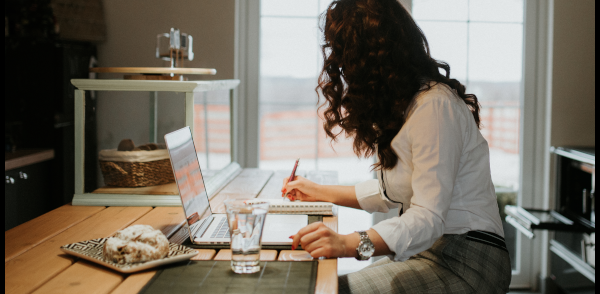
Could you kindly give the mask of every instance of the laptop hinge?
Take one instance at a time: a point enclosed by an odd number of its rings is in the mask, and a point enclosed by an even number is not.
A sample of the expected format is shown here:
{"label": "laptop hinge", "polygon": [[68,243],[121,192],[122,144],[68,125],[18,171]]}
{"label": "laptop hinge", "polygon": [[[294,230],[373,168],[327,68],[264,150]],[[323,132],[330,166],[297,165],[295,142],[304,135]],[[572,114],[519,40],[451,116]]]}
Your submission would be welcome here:
{"label": "laptop hinge", "polygon": [[210,225],[214,219],[213,215],[212,214],[204,220],[202,224],[197,231],[192,234],[194,238],[201,238],[207,230]]}

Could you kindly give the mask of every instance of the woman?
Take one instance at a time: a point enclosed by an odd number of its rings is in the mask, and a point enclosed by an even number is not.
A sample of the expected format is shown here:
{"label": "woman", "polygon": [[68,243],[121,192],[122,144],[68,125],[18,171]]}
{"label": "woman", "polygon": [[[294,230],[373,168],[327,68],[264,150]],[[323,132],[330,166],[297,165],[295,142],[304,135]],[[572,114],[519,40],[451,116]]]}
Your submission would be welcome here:
{"label": "woman", "polygon": [[341,132],[334,131],[337,127],[354,139],[353,148],[358,156],[377,156],[378,161],[374,166],[379,178],[351,186],[321,186],[299,176],[290,182],[284,181],[283,193],[289,190],[291,200],[326,201],[371,212],[383,212],[398,207],[399,216],[380,222],[367,231],[344,235],[338,234],[320,223],[314,223],[300,230],[293,238],[293,249],[300,245],[314,257],[354,257],[365,260],[373,256],[388,255],[363,270],[339,277],[339,292],[364,293],[504,293],[508,291],[511,275],[510,259],[503,239],[503,231],[490,173],[488,144],[480,133],[479,104],[475,95],[465,93],[465,87],[457,80],[450,78],[450,67],[445,63],[437,61],[430,56],[426,38],[409,14],[396,0],[340,0],[332,3],[324,14],[324,41],[323,48],[324,64],[317,89],[326,98],[324,130],[334,140]]}

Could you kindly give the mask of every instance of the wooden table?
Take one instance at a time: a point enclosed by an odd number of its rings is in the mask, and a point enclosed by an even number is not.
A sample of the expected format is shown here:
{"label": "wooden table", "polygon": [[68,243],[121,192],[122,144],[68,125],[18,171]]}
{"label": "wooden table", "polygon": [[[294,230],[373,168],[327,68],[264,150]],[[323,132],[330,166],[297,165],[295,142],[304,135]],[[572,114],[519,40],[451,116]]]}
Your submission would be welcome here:
{"label": "wooden table", "polygon": [[[189,235],[183,226],[185,218],[182,207],[133,207],[73,206],[68,204],[5,232],[5,293],[136,293],[151,279],[155,272],[151,270],[129,275],[119,273],[95,264],[63,253],[58,247],[66,244],[109,236],[119,230],[134,224],[146,224],[162,231],[172,242],[181,244]],[[316,293],[337,293],[337,259],[319,260],[316,287]],[[265,261],[282,260],[304,260],[311,259],[309,254],[301,250],[283,250],[279,252],[272,250],[262,250],[260,259]],[[231,250],[198,249],[198,254],[192,259],[199,260],[230,260]],[[278,180],[280,185],[283,172],[275,172],[264,183],[256,197],[263,199]],[[234,189],[225,187],[211,202],[221,202],[223,197],[231,197]],[[337,216],[323,217],[323,222],[337,232]]]}

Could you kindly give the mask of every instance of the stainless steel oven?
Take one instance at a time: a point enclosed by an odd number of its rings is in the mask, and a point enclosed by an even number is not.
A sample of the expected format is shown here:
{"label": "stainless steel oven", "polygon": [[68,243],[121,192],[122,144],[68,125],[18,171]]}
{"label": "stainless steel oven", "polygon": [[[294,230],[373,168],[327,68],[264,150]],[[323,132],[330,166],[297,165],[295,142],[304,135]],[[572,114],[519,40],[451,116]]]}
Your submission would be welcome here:
{"label": "stainless steel oven", "polygon": [[549,247],[550,251],[550,276],[546,282],[546,292],[551,293],[595,293],[595,148],[576,148],[558,147],[551,149],[555,157],[556,179],[556,196],[553,210],[543,210],[507,205],[505,209],[507,222],[529,238],[534,238],[539,229],[552,231]]}

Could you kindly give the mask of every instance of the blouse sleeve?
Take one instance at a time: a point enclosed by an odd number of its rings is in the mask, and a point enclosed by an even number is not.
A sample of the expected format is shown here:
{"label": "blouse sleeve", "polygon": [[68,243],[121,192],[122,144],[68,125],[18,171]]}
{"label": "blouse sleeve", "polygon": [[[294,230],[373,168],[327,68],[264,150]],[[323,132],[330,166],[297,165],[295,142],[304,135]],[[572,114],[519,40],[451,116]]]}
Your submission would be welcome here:
{"label": "blouse sleeve", "polygon": [[355,185],[355,191],[357,199],[361,208],[366,211],[371,213],[376,212],[380,212],[387,213],[391,208],[395,208],[399,205],[390,201],[386,198],[381,196],[384,194],[380,191],[380,187],[378,179],[372,179]]}
{"label": "blouse sleeve", "polygon": [[409,144],[412,155],[413,172],[411,182],[413,193],[410,207],[401,216],[388,219],[377,224],[373,228],[383,239],[391,251],[395,253],[394,260],[404,261],[413,255],[428,249],[444,234],[444,224],[452,199],[454,183],[457,175],[463,146],[462,114],[452,97],[433,97],[426,99],[416,106],[403,128],[407,128]]}

